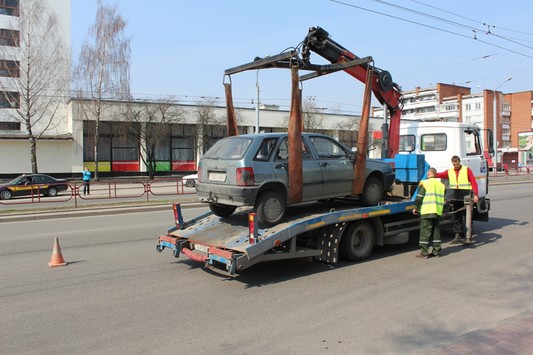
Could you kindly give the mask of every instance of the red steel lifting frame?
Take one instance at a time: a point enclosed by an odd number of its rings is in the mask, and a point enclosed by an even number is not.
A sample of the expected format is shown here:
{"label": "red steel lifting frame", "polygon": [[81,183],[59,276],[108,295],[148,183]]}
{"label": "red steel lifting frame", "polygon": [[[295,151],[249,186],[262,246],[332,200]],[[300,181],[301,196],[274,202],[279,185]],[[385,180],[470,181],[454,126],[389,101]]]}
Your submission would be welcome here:
{"label": "red steel lifting frame", "polygon": [[[304,129],[302,116],[301,93],[299,82],[341,70],[347,71],[363,66],[366,74],[365,89],[365,94],[359,132],[356,165],[354,169],[354,183],[352,189],[352,194],[360,194],[363,188],[364,178],[364,173],[366,165],[366,160],[368,136],[368,123],[370,111],[372,86],[375,84],[372,66],[366,65],[372,61],[372,57],[356,58],[349,60],[343,59],[338,64],[318,65],[303,62],[293,50],[265,58],[257,58],[252,62],[225,70],[225,77],[233,74],[248,70],[275,68],[282,68],[291,69],[291,104],[290,117],[288,125],[288,168],[289,190],[288,202],[292,204],[302,201],[303,172],[302,165],[302,143],[301,134]],[[227,108],[227,122],[228,136],[238,135],[235,111],[234,110],[230,81],[224,82]],[[299,77],[299,67],[314,72]]]}

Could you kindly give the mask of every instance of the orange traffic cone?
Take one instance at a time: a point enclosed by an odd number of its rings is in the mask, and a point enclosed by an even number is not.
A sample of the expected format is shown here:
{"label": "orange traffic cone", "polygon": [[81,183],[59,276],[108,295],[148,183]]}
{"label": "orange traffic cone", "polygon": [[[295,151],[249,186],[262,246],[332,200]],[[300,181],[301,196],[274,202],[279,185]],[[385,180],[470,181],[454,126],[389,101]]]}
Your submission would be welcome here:
{"label": "orange traffic cone", "polygon": [[63,266],[67,265],[67,264],[63,258],[60,247],[58,239],[58,237],[55,237],[55,241],[54,243],[53,250],[50,262],[48,263],[49,267]]}

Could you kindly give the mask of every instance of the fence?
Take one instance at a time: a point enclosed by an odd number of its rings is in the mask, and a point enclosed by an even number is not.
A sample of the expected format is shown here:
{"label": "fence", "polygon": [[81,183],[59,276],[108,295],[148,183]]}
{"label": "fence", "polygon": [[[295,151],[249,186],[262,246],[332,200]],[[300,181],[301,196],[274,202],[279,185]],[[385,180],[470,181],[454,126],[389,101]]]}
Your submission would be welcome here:
{"label": "fence", "polygon": [[[79,181],[74,181],[66,183],[66,190],[64,190],[65,183],[60,183],[44,185],[34,185],[22,191],[17,192],[15,187],[12,188],[13,197],[8,200],[0,200],[0,205],[9,206],[28,204],[51,203],[64,203],[72,201],[74,208],[89,201],[105,200],[114,199],[128,199],[149,202],[165,196],[172,196],[190,194],[195,194],[195,187],[186,187],[180,178],[156,179],[152,180],[148,179],[121,179],[105,181],[91,181],[89,188],[89,193],[84,194],[84,183]],[[55,186],[60,192],[55,196],[48,196],[48,189]]]}

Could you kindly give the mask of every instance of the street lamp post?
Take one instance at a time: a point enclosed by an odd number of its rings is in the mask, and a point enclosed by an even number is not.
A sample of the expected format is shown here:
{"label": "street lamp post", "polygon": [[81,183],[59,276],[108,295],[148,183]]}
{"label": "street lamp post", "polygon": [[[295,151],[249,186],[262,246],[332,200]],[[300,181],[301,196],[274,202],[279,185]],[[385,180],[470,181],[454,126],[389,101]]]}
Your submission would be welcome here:
{"label": "street lamp post", "polygon": [[498,158],[497,150],[498,146],[497,127],[497,105],[496,100],[497,90],[507,82],[513,79],[510,77],[503,82],[494,89],[493,96],[493,130],[494,134],[493,141],[493,148],[494,152],[493,163],[494,175],[497,175],[497,156]]}
{"label": "street lamp post", "polygon": [[259,103],[259,95],[260,91],[259,86],[259,70],[257,70],[256,79],[256,97],[255,116],[255,121],[256,119],[255,126],[255,133],[259,133],[260,126],[259,121],[259,108],[260,110]]}

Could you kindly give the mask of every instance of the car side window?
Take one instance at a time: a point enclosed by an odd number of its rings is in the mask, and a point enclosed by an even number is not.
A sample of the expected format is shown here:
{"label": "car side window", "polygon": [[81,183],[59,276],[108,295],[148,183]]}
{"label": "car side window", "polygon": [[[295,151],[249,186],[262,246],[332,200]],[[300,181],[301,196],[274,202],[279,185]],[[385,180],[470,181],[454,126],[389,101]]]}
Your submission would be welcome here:
{"label": "car side window", "polygon": [[278,161],[284,161],[288,159],[288,145],[287,140],[285,137],[280,144],[276,153],[275,160]]}
{"label": "car side window", "polygon": [[269,160],[269,158],[273,150],[275,144],[277,140],[277,138],[267,138],[263,140],[263,141],[254,159],[257,160],[261,161],[265,161]]}
{"label": "car side window", "polygon": [[[289,155],[288,152],[288,143],[287,138],[284,138],[280,144],[276,153],[276,157],[275,158],[276,161],[283,161],[287,160]],[[312,159],[310,152],[308,147],[304,141],[302,141],[302,160],[307,160]]]}
{"label": "car side window", "polygon": [[345,159],[349,158],[346,151],[341,145],[334,141],[325,137],[310,137],[310,139],[317,152],[320,159]]}

